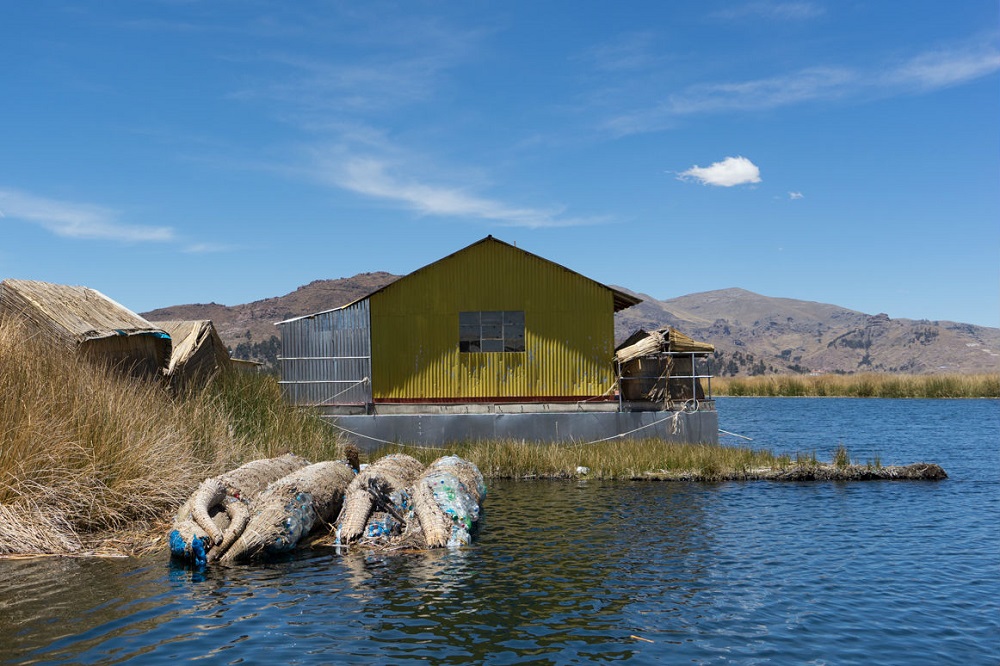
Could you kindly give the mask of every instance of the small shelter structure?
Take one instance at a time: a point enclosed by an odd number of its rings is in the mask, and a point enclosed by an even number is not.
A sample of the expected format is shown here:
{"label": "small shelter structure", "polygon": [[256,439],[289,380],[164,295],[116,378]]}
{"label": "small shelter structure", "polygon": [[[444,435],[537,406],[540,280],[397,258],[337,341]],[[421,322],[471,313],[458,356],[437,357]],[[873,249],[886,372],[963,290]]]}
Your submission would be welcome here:
{"label": "small shelter structure", "polygon": [[627,401],[647,401],[653,403],[663,403],[668,409],[678,402],[689,409],[697,406],[697,402],[706,399],[701,379],[710,380],[710,373],[699,374],[699,360],[706,359],[714,350],[714,345],[697,341],[670,326],[650,332],[640,330],[634,333],[616,349],[615,360],[619,368],[621,398]]}
{"label": "small shelter structure", "polygon": [[173,341],[172,351],[166,374],[173,388],[180,389],[190,385],[194,382],[199,383],[207,381],[216,374],[229,369],[231,365],[228,349],[217,332],[211,320],[176,320],[152,322],[168,333]]}
{"label": "small shelter structure", "polygon": [[70,286],[30,280],[7,279],[0,282],[0,316],[20,319],[28,328],[56,344],[91,360],[106,363],[123,372],[134,376],[160,378],[168,366],[171,353],[171,338],[166,332],[98,291],[82,286]]}

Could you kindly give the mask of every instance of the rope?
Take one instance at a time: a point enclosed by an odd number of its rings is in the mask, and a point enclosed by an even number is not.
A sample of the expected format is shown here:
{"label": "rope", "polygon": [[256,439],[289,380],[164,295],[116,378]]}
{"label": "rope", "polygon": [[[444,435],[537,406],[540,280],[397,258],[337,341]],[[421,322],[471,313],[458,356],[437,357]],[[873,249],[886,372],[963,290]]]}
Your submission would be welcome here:
{"label": "rope", "polygon": [[618,381],[616,379],[606,391],[601,394],[597,396],[593,396],[576,402],[577,405],[600,399],[605,397],[612,393],[618,385]]}
{"label": "rope", "polygon": [[672,416],[661,419],[626,432],[595,440],[588,442],[571,445],[574,447],[581,447],[608,441],[626,436],[647,428],[655,426],[668,420],[672,420],[671,434],[677,434],[677,425],[681,412],[674,412]]}
{"label": "rope", "polygon": [[325,399],[317,404],[324,405],[340,396],[341,395],[355,388],[360,385],[366,384],[371,380],[367,376],[362,379],[349,386],[336,394]]}
{"label": "rope", "polygon": [[330,420],[329,424],[333,427],[346,433],[354,436],[389,445],[398,445],[398,443],[366,435],[352,431],[339,425],[334,421]]}
{"label": "rope", "polygon": [[735,436],[749,441],[753,441],[753,439],[752,438],[735,433],[731,432],[721,429],[718,430],[718,431],[725,434]]}
{"label": "rope", "polygon": [[[377,438],[353,431],[337,424],[334,420],[330,420],[329,425],[350,435],[388,445],[405,447],[405,445],[400,443]],[[446,451],[449,449],[442,447],[435,447],[419,445],[419,448],[442,451]],[[334,419],[337,417],[323,417],[328,419],[332,418]]]}

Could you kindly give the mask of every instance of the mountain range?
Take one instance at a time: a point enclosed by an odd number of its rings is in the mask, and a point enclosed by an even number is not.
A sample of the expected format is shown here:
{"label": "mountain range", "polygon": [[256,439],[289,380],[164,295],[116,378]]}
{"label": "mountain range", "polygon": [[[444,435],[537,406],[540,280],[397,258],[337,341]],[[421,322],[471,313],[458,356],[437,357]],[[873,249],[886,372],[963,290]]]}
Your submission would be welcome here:
{"label": "mountain range", "polygon": [[[663,300],[615,286],[644,300],[640,303],[616,314],[614,335],[619,342],[638,329],[651,330],[670,325],[696,339],[711,343],[717,348],[711,369],[718,375],[747,375],[781,373],[828,373],[879,372],[920,374],[935,373],[1000,373],[1000,329],[947,321],[891,319],[885,314],[868,314],[829,304],[765,296],[737,288],[697,293]],[[285,295],[234,306],[213,303],[170,306],[141,314],[150,321],[210,319],[235,357],[257,360],[274,369],[280,347],[275,322],[342,306],[363,297],[400,277],[389,273],[377,272],[330,280],[316,280]]]}

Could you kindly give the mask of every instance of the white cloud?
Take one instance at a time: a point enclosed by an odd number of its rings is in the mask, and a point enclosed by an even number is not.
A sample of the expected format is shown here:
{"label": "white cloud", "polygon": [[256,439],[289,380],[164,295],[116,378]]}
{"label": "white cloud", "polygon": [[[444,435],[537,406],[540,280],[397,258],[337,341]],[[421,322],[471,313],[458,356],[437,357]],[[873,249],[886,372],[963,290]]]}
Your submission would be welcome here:
{"label": "white cloud", "polygon": [[788,193],[790,201],[791,200],[796,200],[803,199],[804,195],[800,192],[795,191],[797,192],[790,192]]}
{"label": "white cloud", "polygon": [[740,19],[750,16],[756,16],[769,19],[786,20],[805,20],[815,18],[824,14],[826,9],[811,2],[783,2],[757,1],[731,7],[712,14],[717,17],[732,20]]}
{"label": "white cloud", "polygon": [[605,126],[617,135],[625,135],[662,130],[671,127],[677,118],[698,114],[768,110],[802,103],[887,97],[895,95],[924,93],[973,81],[1000,71],[1000,50],[991,42],[974,43],[918,54],[902,62],[877,64],[865,69],[836,66],[807,67],[790,73],[742,81],[694,84],[651,105],[619,114],[605,122]]}
{"label": "white cloud", "polygon": [[349,157],[338,161],[333,167],[320,166],[326,178],[342,188],[371,197],[397,202],[422,214],[487,220],[510,226],[537,228],[542,227],[555,227],[597,223],[603,220],[595,219],[588,220],[564,217],[562,208],[547,209],[516,207],[468,192],[460,188],[428,184],[412,178],[398,176],[391,173],[391,163],[375,157]]}
{"label": "white cloud", "polygon": [[15,190],[0,189],[0,208],[4,217],[34,223],[59,236],[71,238],[112,240],[130,242],[172,241],[174,234],[172,228],[121,224],[116,221],[116,212],[97,205],[61,201],[39,197]]}
{"label": "white cloud", "polygon": [[728,157],[707,167],[694,166],[687,170],[677,175],[680,180],[696,180],[706,185],[729,187],[737,185],[761,182],[760,169],[748,159],[741,156],[739,157]]}
{"label": "white cloud", "polygon": [[205,254],[230,252],[239,249],[239,245],[199,242],[187,245],[183,248],[183,252],[190,254]]}
{"label": "white cloud", "polygon": [[775,108],[817,99],[830,99],[844,94],[857,83],[857,74],[847,69],[825,67],[806,69],[784,76],[733,83],[708,84],[693,86],[680,95],[673,96],[669,99],[667,110],[673,115],[718,111],[737,111]]}
{"label": "white cloud", "polygon": [[947,51],[938,51],[921,54],[896,67],[889,68],[883,78],[885,83],[891,85],[913,87],[923,90],[930,90],[952,86],[976,79],[1000,70],[1000,51],[990,45],[986,47]]}
{"label": "white cloud", "polygon": [[645,32],[620,35],[609,41],[590,49],[582,58],[590,61],[597,70],[607,72],[617,72],[642,70],[663,65],[660,57],[653,48],[654,34]]}

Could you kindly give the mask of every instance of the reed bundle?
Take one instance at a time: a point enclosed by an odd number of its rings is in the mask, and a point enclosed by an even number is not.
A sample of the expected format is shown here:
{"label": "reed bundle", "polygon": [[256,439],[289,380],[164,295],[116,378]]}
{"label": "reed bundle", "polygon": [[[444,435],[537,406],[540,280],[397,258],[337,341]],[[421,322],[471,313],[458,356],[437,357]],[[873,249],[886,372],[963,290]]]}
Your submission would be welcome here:
{"label": "reed bundle", "polygon": [[370,486],[375,481],[386,494],[409,487],[423,470],[423,465],[411,455],[396,453],[380,457],[360,472],[347,489],[342,510],[336,520],[337,535],[341,543],[349,544],[359,539],[363,535],[375,505]]}

